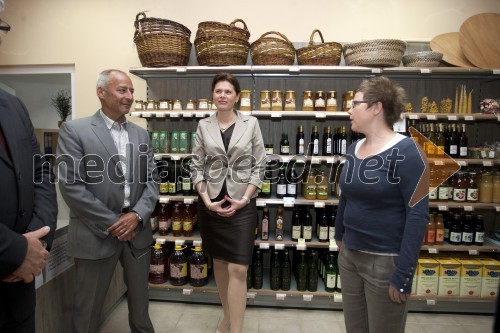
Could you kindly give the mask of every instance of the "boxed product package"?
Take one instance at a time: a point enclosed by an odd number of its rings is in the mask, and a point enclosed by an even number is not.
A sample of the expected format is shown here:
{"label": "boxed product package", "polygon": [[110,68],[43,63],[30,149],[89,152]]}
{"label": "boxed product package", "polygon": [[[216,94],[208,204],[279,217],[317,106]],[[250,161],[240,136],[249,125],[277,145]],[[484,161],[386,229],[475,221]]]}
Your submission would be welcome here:
{"label": "boxed product package", "polygon": [[500,262],[494,259],[490,258],[479,258],[479,260],[483,266],[482,274],[481,293],[481,297],[493,297],[497,295],[499,287],[500,279]]}
{"label": "boxed product package", "polygon": [[483,266],[481,262],[477,260],[470,258],[460,258],[456,259],[461,263],[462,266],[460,282],[460,296],[480,296],[481,294],[482,270]]}
{"label": "boxed product package", "polygon": [[461,264],[456,260],[452,258],[442,257],[435,258],[439,264],[439,274],[438,291],[438,295],[443,296],[458,296],[460,291],[460,276]]}
{"label": "boxed product package", "polygon": [[439,275],[438,277],[439,269],[439,263],[435,260],[431,258],[422,258],[422,257],[418,259],[417,280],[417,295],[437,295],[438,291],[438,283]]}

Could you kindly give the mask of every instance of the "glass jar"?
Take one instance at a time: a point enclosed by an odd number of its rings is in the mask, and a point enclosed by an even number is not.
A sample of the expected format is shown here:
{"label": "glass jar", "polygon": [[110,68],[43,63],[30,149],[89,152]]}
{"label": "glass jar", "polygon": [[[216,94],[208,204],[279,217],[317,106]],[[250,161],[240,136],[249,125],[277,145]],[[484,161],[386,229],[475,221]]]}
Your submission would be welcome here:
{"label": "glass jar", "polygon": [[283,110],[283,106],[282,91],[280,90],[274,90],[272,93],[271,106],[271,110],[274,111],[281,111]]}
{"label": "glass jar", "polygon": [[266,155],[273,155],[274,153],[274,151],[273,144],[265,144],[265,149]]}
{"label": "glass jar", "polygon": [[491,203],[493,199],[493,176],[490,172],[486,172],[481,175],[481,179],[479,185],[479,202],[484,203]]}
{"label": "glass jar", "polygon": [[270,111],[271,109],[271,100],[270,91],[268,90],[262,90],[260,93],[260,110],[265,111]]}
{"label": "glass jar", "polygon": [[304,91],[303,94],[303,99],[302,110],[305,111],[312,111],[314,110],[314,106],[313,95],[311,91]]}
{"label": "glass jar", "polygon": [[354,98],[354,91],[346,91],[343,95],[343,102],[342,107],[343,105],[343,111],[347,111],[351,109],[352,107],[352,102]]}
{"label": "glass jar", "polygon": [[337,95],[336,91],[328,91],[326,97],[326,111],[337,111]]}
{"label": "glass jar", "polygon": [[140,111],[144,110],[143,105],[143,101],[141,100],[135,100],[135,109],[136,111]]}
{"label": "glass jar", "polygon": [[161,99],[159,102],[159,110],[164,110],[162,111],[170,110],[170,106],[169,102],[171,102],[167,99]]}
{"label": "glass jar", "polygon": [[296,109],[296,100],[295,91],[290,90],[285,92],[284,105],[284,110],[287,111],[295,111]]}
{"label": "glass jar", "polygon": [[186,110],[194,110],[195,108],[195,101],[191,99],[189,99],[186,105]]}
{"label": "glass jar", "polygon": [[325,111],[326,109],[325,93],[322,91],[318,91],[315,93],[314,106],[314,111]]}
{"label": "glass jar", "polygon": [[199,99],[198,102],[198,110],[209,110],[208,99]]}
{"label": "glass jar", "polygon": [[241,90],[240,95],[240,110],[245,111],[251,111],[251,94],[250,90]]}
{"label": "glass jar", "polygon": [[496,172],[493,177],[493,203],[497,203],[496,204],[500,203],[500,172]]}
{"label": "glass jar", "polygon": [[148,99],[147,104],[146,110],[151,111],[158,109],[156,108],[156,104],[154,100],[149,100]]}
{"label": "glass jar", "polygon": [[182,110],[182,105],[180,100],[176,99],[177,100],[174,100],[173,104],[173,108],[171,109],[178,111]]}

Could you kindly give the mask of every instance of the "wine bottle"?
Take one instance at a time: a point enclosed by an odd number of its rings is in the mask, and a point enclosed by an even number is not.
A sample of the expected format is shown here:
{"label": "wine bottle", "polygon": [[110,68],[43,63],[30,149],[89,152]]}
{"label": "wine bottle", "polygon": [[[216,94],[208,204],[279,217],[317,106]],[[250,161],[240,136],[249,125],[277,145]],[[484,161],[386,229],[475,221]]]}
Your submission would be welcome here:
{"label": "wine bottle", "polygon": [[312,154],[310,155],[317,156],[319,155],[319,139],[318,126],[313,126],[311,137]]}
{"label": "wine bottle", "polygon": [[325,156],[329,156],[333,155],[333,148],[332,150],[333,142],[333,137],[331,132],[331,128],[330,126],[326,126],[324,130],[323,138],[322,143],[322,155]]}
{"label": "wine bottle", "polygon": [[279,290],[280,288],[280,284],[281,266],[279,260],[279,254],[276,248],[273,252],[273,256],[271,264],[270,273],[270,284],[271,290]]}
{"label": "wine bottle", "polygon": [[297,130],[296,141],[296,154],[299,155],[304,155],[305,153],[305,136],[302,125],[300,125]]}
{"label": "wine bottle", "polygon": [[281,280],[280,285],[282,290],[286,291],[290,290],[291,286],[291,266],[288,249],[286,249],[285,248],[283,261],[281,263]]}

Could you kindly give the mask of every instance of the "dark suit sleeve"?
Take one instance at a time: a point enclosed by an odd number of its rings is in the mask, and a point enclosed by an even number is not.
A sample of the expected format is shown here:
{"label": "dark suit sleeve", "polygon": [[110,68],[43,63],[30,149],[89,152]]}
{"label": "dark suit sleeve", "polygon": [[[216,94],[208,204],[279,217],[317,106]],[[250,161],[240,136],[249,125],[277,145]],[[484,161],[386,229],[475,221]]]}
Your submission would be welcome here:
{"label": "dark suit sleeve", "polygon": [[27,248],[27,239],[20,234],[8,228],[4,225],[0,223],[0,281],[12,274],[21,264],[26,256]]}

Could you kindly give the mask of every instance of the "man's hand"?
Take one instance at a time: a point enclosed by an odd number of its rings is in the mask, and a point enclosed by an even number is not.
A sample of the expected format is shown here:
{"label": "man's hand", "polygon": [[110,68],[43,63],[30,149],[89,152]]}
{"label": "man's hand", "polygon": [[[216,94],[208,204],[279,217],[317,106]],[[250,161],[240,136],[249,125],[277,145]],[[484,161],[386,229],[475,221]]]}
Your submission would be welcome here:
{"label": "man's hand", "polygon": [[139,222],[134,212],[131,212],[124,214],[120,217],[118,221],[113,224],[112,226],[107,229],[112,235],[112,236],[116,237],[121,241],[128,241],[134,238],[136,233],[135,232],[137,226]]}
{"label": "man's hand", "polygon": [[50,227],[46,226],[35,231],[22,234],[27,239],[28,245],[26,256],[20,266],[9,276],[2,281],[7,282],[16,282],[23,281],[26,283],[31,283],[35,276],[41,274],[42,270],[45,266],[49,255],[49,253],[42,245],[40,239],[49,233]]}

